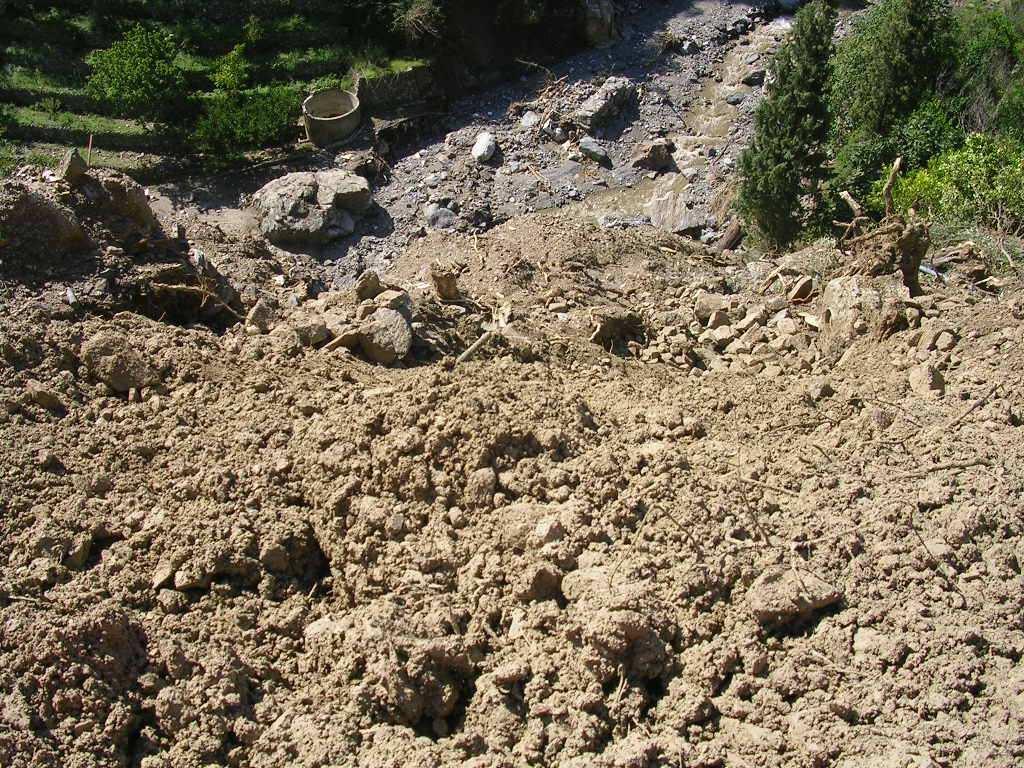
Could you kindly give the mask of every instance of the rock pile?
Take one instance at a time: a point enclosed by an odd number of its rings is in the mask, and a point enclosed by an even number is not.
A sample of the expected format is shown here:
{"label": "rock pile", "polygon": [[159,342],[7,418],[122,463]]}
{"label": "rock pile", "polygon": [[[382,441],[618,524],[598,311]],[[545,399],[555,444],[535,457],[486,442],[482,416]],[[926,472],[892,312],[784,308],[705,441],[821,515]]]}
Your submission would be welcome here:
{"label": "rock pile", "polygon": [[413,340],[413,305],[410,295],[405,290],[385,285],[374,271],[363,273],[353,290],[326,293],[287,312],[281,314],[265,299],[258,300],[246,316],[245,331],[250,336],[269,335],[291,352],[297,352],[304,348],[322,348],[328,351],[343,349],[360,353],[372,362],[391,366],[403,360],[410,352]]}

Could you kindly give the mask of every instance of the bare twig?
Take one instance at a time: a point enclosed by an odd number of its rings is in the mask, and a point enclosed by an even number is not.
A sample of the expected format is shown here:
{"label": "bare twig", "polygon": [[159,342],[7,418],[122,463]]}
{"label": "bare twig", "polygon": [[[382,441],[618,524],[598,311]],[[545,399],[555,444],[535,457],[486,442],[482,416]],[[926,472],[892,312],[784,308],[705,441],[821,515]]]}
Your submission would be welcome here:
{"label": "bare twig", "polygon": [[902,166],[903,157],[898,157],[894,162],[883,190],[883,198],[885,202],[885,213],[886,217],[890,217],[894,215],[894,203],[892,195],[893,188],[895,184]]}

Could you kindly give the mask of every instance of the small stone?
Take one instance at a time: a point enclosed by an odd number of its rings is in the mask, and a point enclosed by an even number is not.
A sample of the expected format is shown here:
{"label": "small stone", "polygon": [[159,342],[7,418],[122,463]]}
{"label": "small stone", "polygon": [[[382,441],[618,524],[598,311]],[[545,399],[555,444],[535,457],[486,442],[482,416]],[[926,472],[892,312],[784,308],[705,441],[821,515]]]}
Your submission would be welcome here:
{"label": "small stone", "polygon": [[558,518],[554,517],[547,517],[538,522],[535,530],[535,534],[539,541],[544,544],[550,543],[561,540],[565,533],[564,528]]}
{"label": "small stone", "polygon": [[446,207],[431,204],[425,207],[425,216],[427,224],[430,228],[445,230],[455,228],[458,222],[458,218],[455,212]]}
{"label": "small stone", "polygon": [[55,413],[63,413],[66,409],[66,405],[57,393],[35,380],[30,380],[25,384],[25,389],[28,396],[34,403],[45,409]]}
{"label": "small stone", "polygon": [[955,334],[948,330],[944,330],[935,338],[935,348],[940,351],[947,352],[955,348],[957,342],[957,338]]}
{"label": "small stone", "polygon": [[537,126],[541,120],[541,116],[536,112],[531,110],[524,113],[520,119],[520,126],[524,129],[531,129]]}
{"label": "small stone", "polygon": [[265,300],[261,298],[252,307],[246,317],[246,326],[254,329],[262,333],[267,333],[271,329],[275,314],[273,309]]}
{"label": "small stone", "polygon": [[767,74],[766,70],[762,68],[759,68],[752,71],[743,77],[742,82],[745,85],[754,87],[764,84]]}
{"label": "small stone", "polygon": [[172,564],[167,561],[161,561],[157,566],[153,573],[152,580],[152,586],[154,590],[159,590],[173,582],[175,574],[175,570]]}
{"label": "small stone", "polygon": [[814,291],[814,282],[813,278],[804,276],[798,279],[790,291],[788,297],[790,302],[795,303],[805,302],[810,298]]}
{"label": "small stone", "polygon": [[478,135],[471,151],[473,158],[480,163],[487,163],[494,155],[497,148],[497,144],[494,136],[489,132],[484,131]]}
{"label": "small stone", "polygon": [[718,309],[711,314],[707,321],[707,326],[709,329],[713,329],[728,325],[730,321],[728,313],[724,310]]}
{"label": "small stone", "polygon": [[412,301],[410,295],[404,290],[389,289],[382,292],[376,297],[375,302],[378,307],[386,309],[392,309],[402,314],[407,320],[411,321],[412,315]]}
{"label": "small stone", "polygon": [[57,169],[57,174],[59,178],[67,182],[75,187],[88,170],[88,166],[77,150],[78,149],[69,149],[65,153]]}
{"label": "small stone", "polygon": [[460,294],[457,282],[458,274],[457,268],[436,261],[431,264],[430,273],[431,281],[439,298],[445,301],[453,301],[458,299]]}
{"label": "small stone", "polygon": [[743,103],[745,98],[743,94],[739,93],[734,93],[728,95],[725,100],[727,104],[733,106],[737,106]]}
{"label": "small stone", "polygon": [[105,383],[113,390],[120,393],[127,393],[131,388],[150,386],[156,383],[156,374],[147,362],[143,359],[129,339],[108,331],[101,331],[88,339],[82,346],[81,357],[88,372],[96,379]]}
{"label": "small stone", "polygon": [[843,594],[837,589],[809,571],[802,569],[798,572],[791,566],[775,565],[769,567],[751,584],[746,597],[748,605],[759,623],[769,627],[781,626],[808,617],[815,612],[839,602]]}
{"label": "small stone", "polygon": [[366,357],[375,362],[385,365],[390,365],[405,357],[411,348],[412,334],[409,321],[399,312],[393,309],[377,309],[360,327],[360,346]]}
{"label": "small stone", "polygon": [[384,289],[377,271],[367,270],[361,274],[356,282],[355,289],[356,297],[359,302],[376,298]]}
{"label": "small stone", "polygon": [[922,397],[942,397],[945,392],[945,382],[943,376],[936,368],[926,363],[922,363],[910,369],[908,376],[908,382],[912,391]]}
{"label": "small stone", "polygon": [[579,140],[579,149],[582,154],[600,164],[605,164],[610,162],[609,156],[606,150],[597,140],[590,136],[585,136]]}

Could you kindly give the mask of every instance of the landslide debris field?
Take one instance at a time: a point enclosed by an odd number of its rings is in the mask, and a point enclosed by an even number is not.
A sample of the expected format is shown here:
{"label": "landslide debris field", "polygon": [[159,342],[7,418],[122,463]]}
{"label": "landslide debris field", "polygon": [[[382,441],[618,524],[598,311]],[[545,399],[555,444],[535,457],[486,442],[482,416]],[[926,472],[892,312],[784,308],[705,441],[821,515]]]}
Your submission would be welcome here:
{"label": "landslide debris field", "polygon": [[[388,179],[339,167],[297,169],[230,211],[235,231],[203,219],[203,210],[179,233],[180,216],[117,172],[76,163],[55,173],[24,168],[0,185],[0,765],[190,767],[1019,766],[1024,759],[1024,290],[1016,276],[991,276],[974,245],[930,245],[927,224],[895,219],[837,245],[829,240],[776,259],[658,229],[600,195],[540,212],[520,212],[494,227],[450,227],[410,239],[393,260],[348,282],[330,280],[316,247],[353,234],[389,195]],[[646,144],[637,164],[669,155],[680,168],[692,159],[686,141]],[[675,172],[659,162],[644,197],[664,197]]]}

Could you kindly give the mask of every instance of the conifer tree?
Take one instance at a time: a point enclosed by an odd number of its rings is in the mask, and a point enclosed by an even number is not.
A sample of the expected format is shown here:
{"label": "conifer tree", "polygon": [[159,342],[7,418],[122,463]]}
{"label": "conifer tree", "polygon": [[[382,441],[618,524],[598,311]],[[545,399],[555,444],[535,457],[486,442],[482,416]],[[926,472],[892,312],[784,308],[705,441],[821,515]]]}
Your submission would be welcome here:
{"label": "conifer tree", "polygon": [[741,184],[739,206],[742,215],[760,231],[769,245],[781,248],[791,242],[802,228],[802,200],[809,195],[812,200],[820,198],[820,183],[826,176],[826,149],[830,126],[827,97],[836,10],[825,0],[814,0],[797,13],[790,36],[777,53],[771,68],[771,78],[765,98],[755,114],[755,135],[752,143],[741,157]]}

